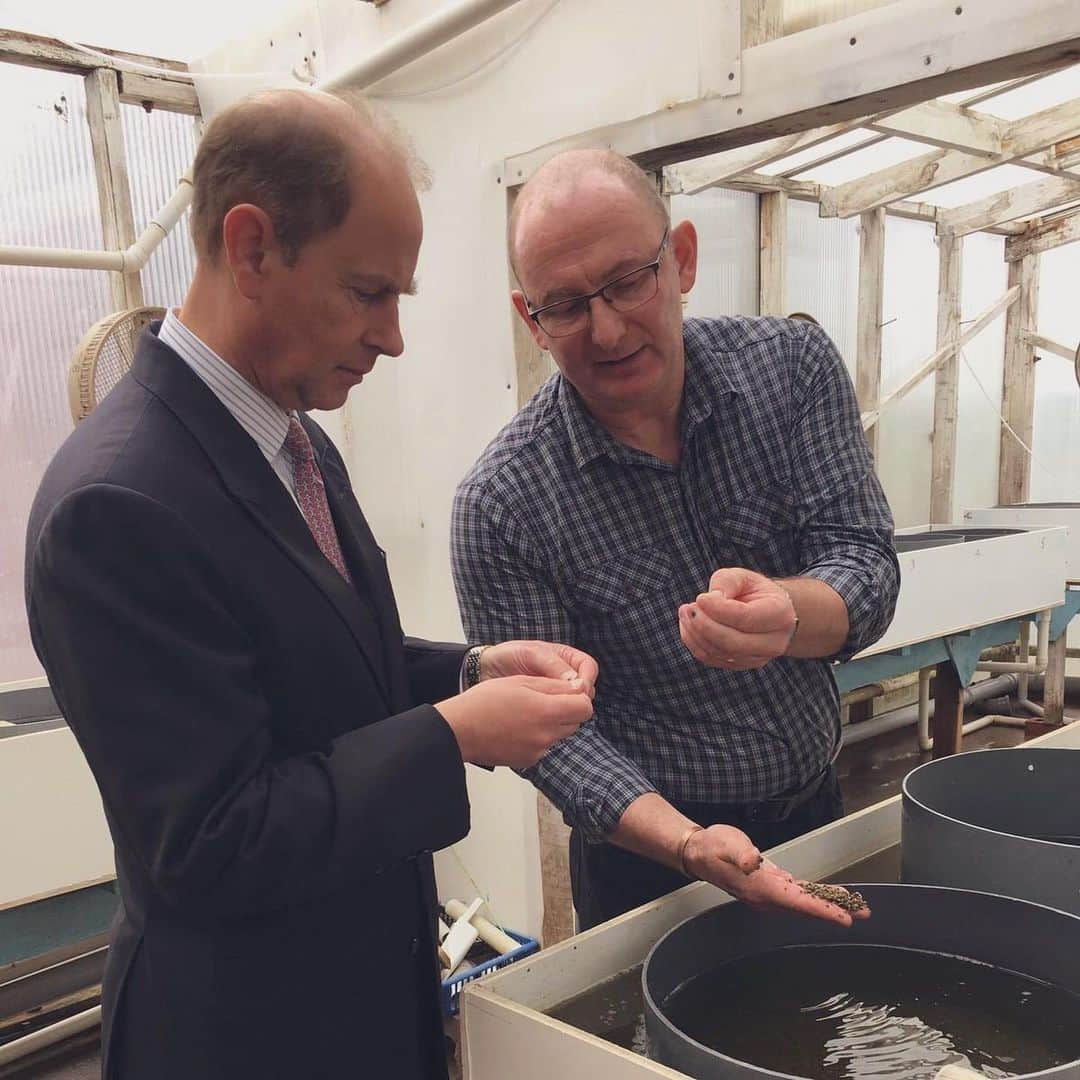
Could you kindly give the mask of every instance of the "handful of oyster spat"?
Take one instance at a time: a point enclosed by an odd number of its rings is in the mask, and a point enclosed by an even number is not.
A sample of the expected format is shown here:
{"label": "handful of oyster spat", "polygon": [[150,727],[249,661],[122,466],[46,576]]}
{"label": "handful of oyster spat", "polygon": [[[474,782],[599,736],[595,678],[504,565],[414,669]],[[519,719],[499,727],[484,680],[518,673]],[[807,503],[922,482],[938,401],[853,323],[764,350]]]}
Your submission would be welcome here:
{"label": "handful of oyster spat", "polygon": [[801,882],[800,886],[804,892],[815,897],[832,903],[850,913],[854,913],[864,909],[868,906],[863,896],[858,892],[835,885],[813,882]]}

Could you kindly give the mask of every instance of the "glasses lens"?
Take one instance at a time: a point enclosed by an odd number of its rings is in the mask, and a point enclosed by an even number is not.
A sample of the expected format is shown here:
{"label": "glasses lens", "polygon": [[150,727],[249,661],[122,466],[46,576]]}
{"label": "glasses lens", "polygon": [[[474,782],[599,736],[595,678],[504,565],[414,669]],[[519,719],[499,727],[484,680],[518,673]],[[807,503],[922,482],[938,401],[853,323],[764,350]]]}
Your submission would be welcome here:
{"label": "glasses lens", "polygon": [[655,267],[646,267],[609,284],[604,291],[605,297],[617,311],[627,311],[643,304],[652,298],[658,290],[658,281]]}
{"label": "glasses lens", "polygon": [[557,304],[546,310],[537,319],[545,332],[553,336],[565,336],[579,331],[584,328],[588,321],[588,306],[582,299],[574,299],[563,303]]}

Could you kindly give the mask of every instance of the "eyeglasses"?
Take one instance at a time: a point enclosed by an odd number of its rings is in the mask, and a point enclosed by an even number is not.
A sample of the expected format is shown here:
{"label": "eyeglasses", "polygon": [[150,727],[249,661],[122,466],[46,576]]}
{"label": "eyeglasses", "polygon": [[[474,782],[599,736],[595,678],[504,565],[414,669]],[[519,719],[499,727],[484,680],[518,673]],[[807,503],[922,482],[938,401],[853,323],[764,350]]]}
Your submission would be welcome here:
{"label": "eyeglasses", "polygon": [[665,228],[656,258],[652,261],[612,280],[594,292],[559,301],[528,312],[529,316],[549,337],[566,337],[583,331],[589,324],[591,317],[591,301],[599,296],[616,311],[623,313],[636,309],[654,298],[659,290],[658,271],[669,237],[669,229]]}

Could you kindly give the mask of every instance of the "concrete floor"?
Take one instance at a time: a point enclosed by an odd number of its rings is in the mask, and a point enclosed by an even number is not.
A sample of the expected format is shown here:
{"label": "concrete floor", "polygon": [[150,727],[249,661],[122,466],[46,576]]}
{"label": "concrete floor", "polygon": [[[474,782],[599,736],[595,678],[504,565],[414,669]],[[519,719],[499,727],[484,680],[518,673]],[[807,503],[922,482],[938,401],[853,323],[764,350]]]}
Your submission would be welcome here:
{"label": "concrete floor", "polygon": [[[837,763],[847,814],[899,793],[903,777],[919,764],[931,759],[931,753],[918,750],[915,727],[909,727],[844,748]],[[99,1046],[88,1048],[84,1045],[68,1057],[15,1074],[2,1074],[25,1080],[99,1080],[101,1063]],[[1025,740],[1022,729],[1006,727],[989,727],[964,737],[962,751],[1013,746]],[[1074,701],[1066,706],[1066,718],[1080,721],[1080,702]],[[978,714],[969,711],[969,720]]]}

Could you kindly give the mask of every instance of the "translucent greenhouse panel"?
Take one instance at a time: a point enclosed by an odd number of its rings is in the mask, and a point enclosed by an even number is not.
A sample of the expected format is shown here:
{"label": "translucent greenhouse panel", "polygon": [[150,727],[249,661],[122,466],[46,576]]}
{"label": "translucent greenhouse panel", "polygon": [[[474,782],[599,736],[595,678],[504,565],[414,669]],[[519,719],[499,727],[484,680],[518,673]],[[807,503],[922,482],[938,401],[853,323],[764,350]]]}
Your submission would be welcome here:
{"label": "translucent greenhouse panel", "polygon": [[[0,503],[0,684],[38,677],[41,672],[30,645],[23,600],[23,550],[28,508],[48,461],[71,429],[66,390],[67,368],[75,346],[88,326],[111,310],[108,275],[89,271],[0,266],[0,466],[4,478]],[[100,250],[103,241],[82,77],[0,64],[0,92],[9,105],[0,112],[0,140],[5,148],[5,166],[0,172],[0,243],[6,244]]]}
{"label": "translucent greenhouse panel", "polygon": [[671,200],[671,215],[674,223],[687,218],[695,224],[699,241],[698,272],[696,284],[689,295],[686,313],[688,317],[714,317],[739,314],[754,315],[758,312],[758,207],[757,195],[714,187],[690,196],[674,196]]}
{"label": "translucent greenhouse panel", "polygon": [[[140,233],[176,190],[180,178],[191,165],[196,149],[196,117],[157,110],[147,112],[141,106],[123,105],[121,109],[136,232]],[[145,303],[165,307],[179,305],[191,280],[195,261],[189,230],[190,210],[154,252],[141,274]]]}
{"label": "translucent greenhouse panel", "polygon": [[836,344],[850,373],[854,379],[856,355],[859,255],[858,219],[819,218],[817,204],[789,199],[788,208],[787,264],[787,292],[789,312],[803,312],[814,317],[828,333]]}

